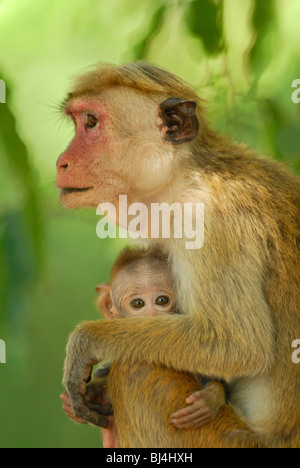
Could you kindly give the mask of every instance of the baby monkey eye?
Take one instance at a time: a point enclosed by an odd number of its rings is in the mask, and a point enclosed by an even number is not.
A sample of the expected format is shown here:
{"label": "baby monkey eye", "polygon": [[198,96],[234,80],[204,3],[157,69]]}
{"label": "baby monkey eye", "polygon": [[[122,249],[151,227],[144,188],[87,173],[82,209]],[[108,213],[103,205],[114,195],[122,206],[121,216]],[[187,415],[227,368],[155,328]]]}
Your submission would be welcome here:
{"label": "baby monkey eye", "polygon": [[141,299],[135,299],[131,301],[131,306],[134,308],[141,308],[145,306],[145,304],[143,300]]}
{"label": "baby monkey eye", "polygon": [[97,125],[98,121],[98,119],[94,116],[91,114],[87,114],[87,118],[86,127],[91,129],[95,127]]}
{"label": "baby monkey eye", "polygon": [[158,305],[163,306],[167,305],[170,301],[168,297],[166,296],[160,296],[156,299],[155,303]]}

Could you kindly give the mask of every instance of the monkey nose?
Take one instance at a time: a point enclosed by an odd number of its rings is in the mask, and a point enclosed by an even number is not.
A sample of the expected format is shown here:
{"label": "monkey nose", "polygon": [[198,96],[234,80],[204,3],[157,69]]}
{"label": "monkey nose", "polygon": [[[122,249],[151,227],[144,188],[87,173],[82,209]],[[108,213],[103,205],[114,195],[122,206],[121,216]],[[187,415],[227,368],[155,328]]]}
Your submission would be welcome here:
{"label": "monkey nose", "polygon": [[69,162],[66,157],[65,153],[63,153],[59,158],[57,162],[57,175],[58,177],[63,174],[65,173],[69,166]]}
{"label": "monkey nose", "polygon": [[63,177],[67,175],[66,173],[69,166],[69,162],[66,157],[66,155],[64,152],[59,158],[56,165],[57,167],[57,176],[56,183],[58,187],[61,186],[63,186],[65,183],[65,177]]}
{"label": "monkey nose", "polygon": [[67,161],[65,153],[64,153],[58,158],[57,162],[57,166],[56,164],[58,170],[64,170],[68,168],[69,164],[69,162]]}

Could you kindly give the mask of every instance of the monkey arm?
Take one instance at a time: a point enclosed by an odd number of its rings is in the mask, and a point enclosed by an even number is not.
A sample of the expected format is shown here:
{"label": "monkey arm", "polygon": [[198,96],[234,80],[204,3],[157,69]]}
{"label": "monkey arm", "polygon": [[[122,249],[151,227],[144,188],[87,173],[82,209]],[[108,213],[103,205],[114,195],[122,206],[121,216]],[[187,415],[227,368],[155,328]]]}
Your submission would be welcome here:
{"label": "monkey arm", "polygon": [[[254,249],[259,252],[256,239],[248,246],[237,236],[232,236],[231,242],[219,233],[220,222],[214,224],[214,229],[209,229],[207,240],[200,252],[178,247],[171,257],[175,260],[172,266],[178,301],[178,309],[186,313],[151,317],[139,317],[90,322],[83,323],[71,334],[67,348],[67,355],[65,363],[64,383],[70,394],[71,403],[77,415],[87,418],[86,412],[81,413],[87,380],[92,366],[106,358],[131,362],[147,362],[151,364],[160,364],[181,371],[211,376],[228,381],[236,378],[261,374],[270,369],[274,359],[274,327],[271,313],[265,298],[263,290],[264,259],[262,255],[253,254]],[[247,236],[248,223],[244,227],[243,233],[250,239],[250,231]],[[220,238],[210,239],[209,236],[220,236]]]}
{"label": "monkey arm", "polygon": [[67,354],[65,364],[64,383],[69,393],[72,406],[77,416],[83,417],[97,425],[99,416],[93,411],[87,410],[85,406],[84,396],[86,392],[86,381],[90,375],[91,367],[108,355],[111,360],[123,359],[127,361],[145,361],[151,363],[159,363],[178,370],[211,375],[229,380],[238,376],[256,374],[265,370],[270,365],[268,348],[263,349],[258,345],[253,348],[253,341],[261,343],[260,330],[256,333],[254,328],[249,336],[245,329],[237,329],[233,326],[231,335],[219,335],[214,328],[206,328],[197,318],[184,315],[169,315],[169,316],[118,319],[82,323],[71,335],[67,348]]}
{"label": "monkey arm", "polygon": [[[215,329],[205,329],[199,321],[194,317],[182,315],[168,315],[157,317],[144,317],[85,322],[78,326],[71,335],[68,343],[66,364],[74,360],[74,366],[82,367],[88,360],[90,366],[94,365],[109,356],[111,360],[144,361],[154,364],[159,363],[178,370],[209,375],[228,380],[233,377],[254,375],[265,370],[269,367],[268,353],[263,355],[263,351],[267,351],[267,343],[263,350],[258,345],[253,352],[253,340],[259,345],[259,331],[248,337],[245,330],[234,332],[229,336],[220,336]],[[186,349],[190,350],[187,358]],[[244,333],[244,341],[240,340]],[[232,367],[235,371],[231,372]]]}

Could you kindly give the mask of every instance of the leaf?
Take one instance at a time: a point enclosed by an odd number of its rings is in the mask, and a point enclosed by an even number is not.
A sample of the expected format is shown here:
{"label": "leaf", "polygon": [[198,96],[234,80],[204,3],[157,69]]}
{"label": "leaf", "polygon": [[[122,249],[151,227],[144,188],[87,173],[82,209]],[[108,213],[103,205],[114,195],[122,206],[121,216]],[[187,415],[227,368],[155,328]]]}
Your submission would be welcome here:
{"label": "leaf", "polygon": [[218,54],[224,49],[223,32],[222,20],[223,14],[223,2],[217,6],[213,0],[194,0],[189,4],[187,15],[187,24],[192,33],[201,39],[206,50],[210,54]]}
{"label": "leaf", "polygon": [[275,158],[279,160],[283,160],[284,156],[278,143],[278,136],[280,133],[282,128],[285,124],[286,119],[282,110],[278,104],[274,99],[264,99],[260,101],[260,106],[262,114],[262,119],[266,124],[267,130],[265,134],[265,139],[270,141],[270,145],[273,149],[274,153],[273,154]]}
{"label": "leaf", "polygon": [[[8,164],[13,174],[17,179],[23,194],[23,208],[32,237],[34,244],[34,249],[37,259],[40,255],[42,249],[41,242],[42,226],[40,208],[40,196],[38,192],[35,176],[26,147],[19,135],[16,128],[16,121],[12,112],[7,104],[0,104],[0,136],[2,145],[4,148],[3,156],[7,158]],[[10,88],[6,81],[7,93],[7,102],[9,102]]]}
{"label": "leaf", "polygon": [[133,52],[135,60],[143,60],[147,55],[147,51],[151,42],[153,38],[163,26],[165,15],[167,8],[164,4],[163,6],[158,9],[154,14],[151,19],[147,35],[137,44],[133,48]]}
{"label": "leaf", "polygon": [[[0,136],[2,144],[4,147],[8,162],[12,170],[23,182],[27,181],[31,181],[31,169],[27,152],[25,145],[19,136],[16,130],[16,123],[14,115],[10,110],[8,104],[0,104]],[[9,102],[10,88],[5,80],[7,92],[6,102]]]}
{"label": "leaf", "polygon": [[270,33],[275,26],[277,21],[277,13],[276,8],[277,4],[277,0],[254,0],[254,7],[252,19],[253,27],[256,35],[254,44],[249,52],[249,62],[252,70],[256,75],[256,79],[260,76],[273,55],[269,53]]}
{"label": "leaf", "polygon": [[[9,315],[17,308],[11,304],[17,304],[14,298],[21,297],[21,292],[31,279],[35,278],[40,270],[43,250],[42,243],[42,225],[40,205],[40,199],[34,174],[26,147],[16,129],[16,120],[8,104],[0,104],[0,137],[3,150],[1,156],[6,158],[9,167],[17,182],[17,186],[20,193],[20,205],[14,209],[10,209],[0,215],[0,246],[1,306],[6,309]],[[10,88],[6,80],[7,96],[6,102],[9,102]],[[19,307],[21,302],[20,298]]]}

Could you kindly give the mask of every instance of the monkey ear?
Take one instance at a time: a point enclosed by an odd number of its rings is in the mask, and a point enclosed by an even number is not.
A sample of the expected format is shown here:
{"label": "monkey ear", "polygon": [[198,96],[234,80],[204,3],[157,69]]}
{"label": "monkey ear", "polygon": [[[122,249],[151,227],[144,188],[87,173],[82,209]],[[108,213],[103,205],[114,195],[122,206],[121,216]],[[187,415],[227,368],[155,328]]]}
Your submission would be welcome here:
{"label": "monkey ear", "polygon": [[114,314],[114,305],[112,296],[111,291],[111,287],[107,284],[102,284],[96,287],[96,293],[97,291],[99,297],[98,298],[97,304],[100,311],[103,314],[104,318],[108,319],[113,318]]}
{"label": "monkey ear", "polygon": [[95,289],[96,293],[97,291],[98,296],[102,295],[102,293],[109,292],[110,290],[111,289],[109,284],[102,284],[98,285]]}
{"label": "monkey ear", "polygon": [[193,101],[180,99],[181,98],[170,98],[160,104],[159,108],[160,112],[160,116],[163,120],[163,124],[160,128],[165,140],[175,145],[185,143],[194,140],[198,133],[199,129],[199,123],[195,113],[197,103]]}

